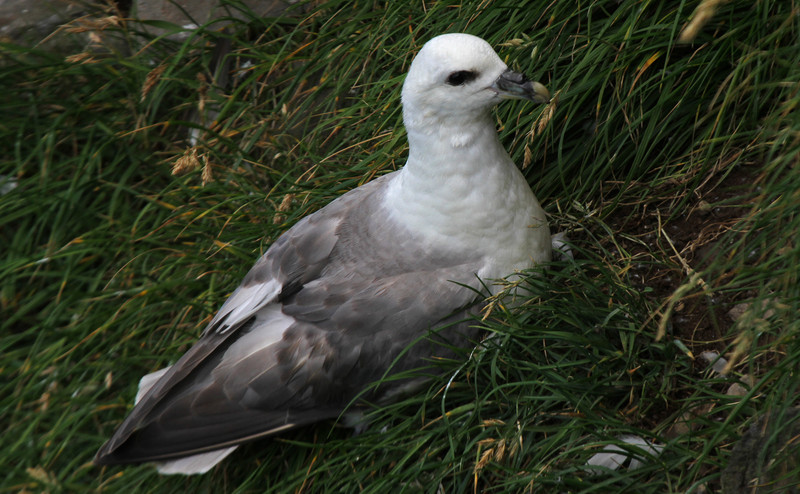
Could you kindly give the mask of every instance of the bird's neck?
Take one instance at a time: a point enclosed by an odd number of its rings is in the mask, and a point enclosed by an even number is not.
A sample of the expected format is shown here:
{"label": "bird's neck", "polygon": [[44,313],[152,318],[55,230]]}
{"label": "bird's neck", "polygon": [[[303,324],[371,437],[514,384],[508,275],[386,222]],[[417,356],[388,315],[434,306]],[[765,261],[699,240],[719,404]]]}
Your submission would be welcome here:
{"label": "bird's neck", "polygon": [[[404,187],[410,192],[430,193],[440,196],[444,194],[455,197],[464,197],[464,191],[458,190],[468,184],[473,188],[481,176],[492,176],[504,171],[502,166],[511,162],[500,142],[489,114],[467,121],[459,120],[457,125],[439,119],[429,119],[424,125],[407,123],[409,154],[407,162],[402,171],[404,178]],[[491,186],[491,181],[484,185]]]}
{"label": "bird's neck", "polygon": [[[487,116],[468,122],[460,119],[457,126],[439,122],[434,125],[407,125],[409,145],[409,157],[407,163],[390,185],[385,198],[387,206],[396,219],[409,227],[410,231],[419,232],[431,243],[447,246],[457,246],[485,256],[509,245],[522,253],[530,242],[529,225],[544,222],[544,215],[529,186],[500,143],[491,116]],[[528,253],[511,256],[524,262]],[[500,270],[514,268],[520,263],[515,262],[512,266],[501,266]]]}

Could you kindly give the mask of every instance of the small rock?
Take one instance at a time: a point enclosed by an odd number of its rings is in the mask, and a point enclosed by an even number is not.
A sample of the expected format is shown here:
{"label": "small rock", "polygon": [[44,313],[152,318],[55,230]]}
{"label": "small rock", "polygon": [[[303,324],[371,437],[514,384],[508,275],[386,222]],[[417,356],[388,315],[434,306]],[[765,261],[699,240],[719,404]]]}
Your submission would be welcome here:
{"label": "small rock", "polygon": [[11,176],[4,175],[0,175],[0,196],[7,194],[13,190],[18,186],[18,182],[16,178]]}
{"label": "small rock", "polygon": [[712,366],[712,370],[721,375],[724,376],[726,375],[725,369],[728,363],[726,359],[721,357],[718,352],[714,351],[703,351],[699,356]]}
{"label": "small rock", "polygon": [[[734,321],[739,321],[744,315],[753,310],[753,303],[748,302],[746,303],[741,303],[736,305],[729,310],[727,314]],[[761,301],[761,314],[759,314],[759,318],[767,319],[771,317],[775,314],[775,310],[767,307],[774,304],[776,302],[771,299],[766,299]]]}
{"label": "small rock", "polygon": [[726,390],[726,395],[733,396],[745,396],[749,392],[748,388],[752,388],[754,384],[754,380],[751,376],[747,374],[741,377],[740,382],[731,384],[727,391]]}
{"label": "small rock", "polygon": [[727,313],[731,320],[735,321],[741,318],[742,316],[747,310],[751,305],[748,303],[740,303],[731,308]]}

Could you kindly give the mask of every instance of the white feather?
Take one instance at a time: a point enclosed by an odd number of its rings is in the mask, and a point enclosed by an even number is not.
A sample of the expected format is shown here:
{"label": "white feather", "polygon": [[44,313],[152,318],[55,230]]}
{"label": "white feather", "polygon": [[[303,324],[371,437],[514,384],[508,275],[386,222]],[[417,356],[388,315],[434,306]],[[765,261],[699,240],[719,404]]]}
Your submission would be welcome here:
{"label": "white feather", "polygon": [[168,461],[155,463],[158,472],[167,475],[181,474],[186,475],[203,474],[207,472],[217,464],[223,460],[238,447],[233,445],[232,447]]}
{"label": "white feather", "polygon": [[[619,436],[619,440],[629,446],[624,449],[620,446],[613,444],[606,445],[602,451],[593,455],[590,459],[586,461],[586,465],[592,467],[600,467],[613,470],[617,470],[624,467],[625,463],[629,462],[628,470],[634,470],[641,467],[646,459],[650,459],[659,455],[663,449],[664,446],[642,438],[638,436],[628,435]],[[592,471],[598,473],[598,469]]]}
{"label": "white feather", "polygon": [[135,399],[135,404],[138,404],[139,402],[144,396],[153,386],[172,366],[169,366],[144,376],[140,380],[138,390]]}
{"label": "white feather", "polygon": [[238,337],[234,342],[225,352],[219,368],[214,371],[225,371],[227,363],[234,364],[263,349],[280,341],[283,337],[285,331],[295,322],[293,318],[282,313],[280,304],[268,304],[256,313],[256,319],[252,330]]}
{"label": "white feather", "polygon": [[248,286],[239,286],[224,303],[208,327],[211,328],[216,328],[216,323],[224,318],[224,323],[220,331],[223,332],[232,325],[250,317],[260,309],[274,300],[280,292],[281,288],[281,283],[276,280],[272,279],[264,282]]}

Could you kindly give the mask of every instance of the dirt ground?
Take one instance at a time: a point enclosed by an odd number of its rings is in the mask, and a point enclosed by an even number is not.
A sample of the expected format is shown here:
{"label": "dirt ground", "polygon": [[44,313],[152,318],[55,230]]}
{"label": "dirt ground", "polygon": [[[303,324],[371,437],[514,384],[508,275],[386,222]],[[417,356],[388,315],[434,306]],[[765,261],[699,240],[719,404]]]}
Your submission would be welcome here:
{"label": "dirt ground", "polygon": [[[643,290],[649,287],[648,297],[655,306],[665,307],[665,303],[690,276],[707,268],[724,251],[722,243],[730,240],[721,238],[751,210],[750,201],[755,193],[753,185],[759,169],[749,166],[736,166],[717,184],[707,184],[696,191],[683,207],[676,200],[666,199],[653,205],[628,205],[620,207],[607,221],[615,232],[625,232],[616,239],[622,248],[638,261],[628,273],[631,284]],[[676,305],[667,336],[679,340],[696,355],[706,350],[722,352],[732,337],[730,330],[737,316],[736,306],[746,294],[739,293],[736,299],[714,291],[710,296],[695,288]],[[712,287],[716,286],[715,279],[702,280]],[[652,258],[652,252],[661,253],[662,260]],[[675,214],[679,208],[687,212]]]}

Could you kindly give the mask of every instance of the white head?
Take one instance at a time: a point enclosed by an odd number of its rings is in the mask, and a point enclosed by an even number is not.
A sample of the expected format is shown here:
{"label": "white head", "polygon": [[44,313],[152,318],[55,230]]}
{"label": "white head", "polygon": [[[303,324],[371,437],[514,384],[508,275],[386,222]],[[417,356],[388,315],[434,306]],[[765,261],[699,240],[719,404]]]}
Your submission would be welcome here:
{"label": "white head", "polygon": [[529,81],[520,74],[509,70],[487,42],[475,36],[459,33],[451,33],[433,38],[424,45],[413,61],[403,86],[402,97],[405,125],[410,129],[430,123],[446,124],[452,119],[456,125],[488,115],[488,110],[502,99],[516,98],[544,102],[549,101],[549,95],[542,84]]}

